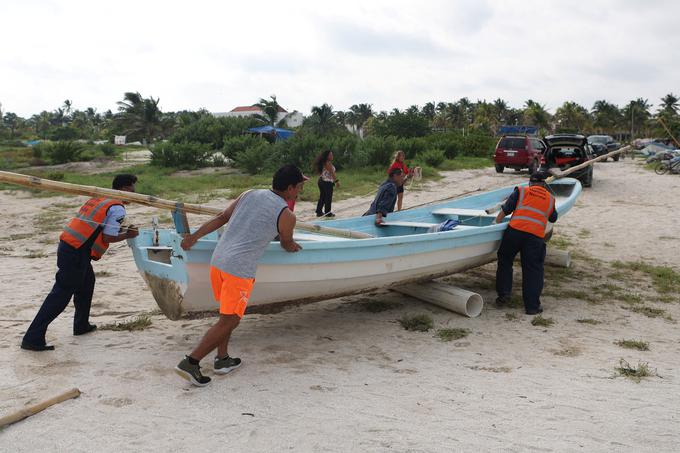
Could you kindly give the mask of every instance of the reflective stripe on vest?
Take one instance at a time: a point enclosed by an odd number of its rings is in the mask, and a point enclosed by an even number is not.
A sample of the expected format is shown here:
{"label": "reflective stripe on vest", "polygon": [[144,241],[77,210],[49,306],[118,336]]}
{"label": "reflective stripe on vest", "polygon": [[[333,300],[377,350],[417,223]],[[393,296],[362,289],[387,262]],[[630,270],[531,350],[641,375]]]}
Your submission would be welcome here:
{"label": "reflective stripe on vest", "polygon": [[[546,227],[551,213],[554,208],[554,199],[550,193],[545,189],[539,186],[532,186],[530,187],[518,186],[519,196],[517,205],[509,222],[509,226],[517,230],[527,232],[542,238],[544,237]],[[540,190],[544,194],[539,194]],[[545,194],[545,198],[540,195]]]}
{"label": "reflective stripe on vest", "polygon": [[69,223],[64,229],[60,237],[61,240],[78,249],[96,233],[96,236],[91,246],[90,255],[94,260],[98,260],[105,253],[108,248],[108,243],[104,242],[102,233],[103,223],[105,219],[109,208],[115,205],[122,205],[121,201],[105,198],[94,198],[89,200],[82,206],[78,213]]}

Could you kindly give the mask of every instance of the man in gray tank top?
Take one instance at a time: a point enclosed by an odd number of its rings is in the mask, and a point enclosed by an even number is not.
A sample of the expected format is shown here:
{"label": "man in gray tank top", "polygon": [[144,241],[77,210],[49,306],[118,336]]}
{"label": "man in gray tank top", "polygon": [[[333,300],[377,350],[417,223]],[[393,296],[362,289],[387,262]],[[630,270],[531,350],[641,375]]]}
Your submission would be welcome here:
{"label": "man in gray tank top", "polygon": [[238,325],[243,315],[255,281],[257,263],[267,246],[276,236],[280,236],[280,246],[289,252],[297,252],[302,248],[292,239],[296,220],[294,213],[288,209],[287,200],[295,200],[307,179],[295,165],[284,165],[274,175],[271,190],[251,190],[243,193],[221,213],[201,226],[198,230],[185,236],[181,244],[183,249],[188,250],[202,237],[227,224],[216,246],[211,260],[210,277],[214,296],[220,305],[220,318],[207,332],[197,347],[174,368],[176,372],[196,386],[205,386],[212,380],[200,372],[199,361],[217,347],[217,355],[214,361],[214,371],[218,374],[225,374],[239,367],[242,360],[228,356],[228,343],[232,332]]}

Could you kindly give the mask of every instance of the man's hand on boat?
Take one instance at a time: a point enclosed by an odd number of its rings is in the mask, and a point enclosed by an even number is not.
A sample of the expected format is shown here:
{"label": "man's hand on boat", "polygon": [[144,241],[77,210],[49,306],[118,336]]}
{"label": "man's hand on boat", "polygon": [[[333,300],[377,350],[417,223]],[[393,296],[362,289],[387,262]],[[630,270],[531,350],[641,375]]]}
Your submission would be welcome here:
{"label": "man's hand on boat", "polygon": [[134,225],[128,225],[126,229],[126,233],[127,239],[136,238],[139,234],[139,228]]}
{"label": "man's hand on boat", "polygon": [[180,245],[184,250],[189,250],[197,242],[198,238],[192,234],[186,234],[183,239]]}
{"label": "man's hand on boat", "polygon": [[383,226],[384,220],[383,221],[383,216],[381,212],[377,212],[375,215],[375,225],[380,227]]}

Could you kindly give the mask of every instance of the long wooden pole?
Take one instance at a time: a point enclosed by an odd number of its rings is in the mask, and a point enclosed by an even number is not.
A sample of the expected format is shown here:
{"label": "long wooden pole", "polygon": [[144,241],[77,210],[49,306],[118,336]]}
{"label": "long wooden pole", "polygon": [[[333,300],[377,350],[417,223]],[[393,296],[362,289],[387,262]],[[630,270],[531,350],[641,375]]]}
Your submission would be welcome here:
{"label": "long wooden pole", "polygon": [[[632,148],[628,145],[619,149],[592,159],[563,171],[559,171],[559,169],[555,168],[548,170],[553,174],[544,181],[551,184],[555,179],[565,177],[579,170],[587,167],[595,163],[606,159],[627,151]],[[498,211],[505,201],[504,200],[495,205],[484,210],[488,215]]]}
{"label": "long wooden pole", "polygon": [[[34,176],[19,174],[10,172],[0,171],[0,182],[5,182],[35,189],[88,196],[102,196],[158,208],[195,214],[210,215],[216,215],[222,212],[222,209],[196,204],[186,203],[163,199],[150,195],[97,187],[48,180]],[[295,224],[297,229],[327,235],[355,239],[373,238],[370,234],[356,231],[322,226],[305,222],[299,221]]]}
{"label": "long wooden pole", "polygon": [[4,427],[22,420],[38,413],[51,406],[65,401],[70,399],[77,398],[81,394],[78,388],[73,388],[61,394],[37,404],[20,410],[12,414],[0,418],[0,428]]}
{"label": "long wooden pole", "polygon": [[675,143],[678,148],[680,148],[680,143],[675,137],[665,123],[661,117],[657,118],[657,119],[664,128],[670,137]]}

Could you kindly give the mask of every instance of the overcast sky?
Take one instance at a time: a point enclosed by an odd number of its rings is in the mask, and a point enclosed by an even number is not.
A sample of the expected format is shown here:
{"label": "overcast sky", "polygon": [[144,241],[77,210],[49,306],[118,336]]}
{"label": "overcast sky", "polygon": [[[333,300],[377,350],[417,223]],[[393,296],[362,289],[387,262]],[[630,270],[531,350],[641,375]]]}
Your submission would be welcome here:
{"label": "overcast sky", "polygon": [[159,97],[163,111],[206,109],[218,112],[253,103],[274,93],[283,107],[307,114],[312,106],[328,102],[338,111],[357,103],[372,103],[376,111],[468,97],[472,100],[503,98],[514,107],[521,107],[527,99],[535,99],[552,111],[567,99],[589,107],[600,98],[622,105],[635,96],[646,98],[654,105],[669,91],[680,95],[680,2],[671,0],[509,1],[460,0],[442,1],[271,1],[249,2],[205,1],[162,1],[25,0],[0,2],[0,101],[3,109],[26,117],[44,110],[54,110],[69,98],[77,109],[115,110],[125,91],[138,91],[144,96]]}

